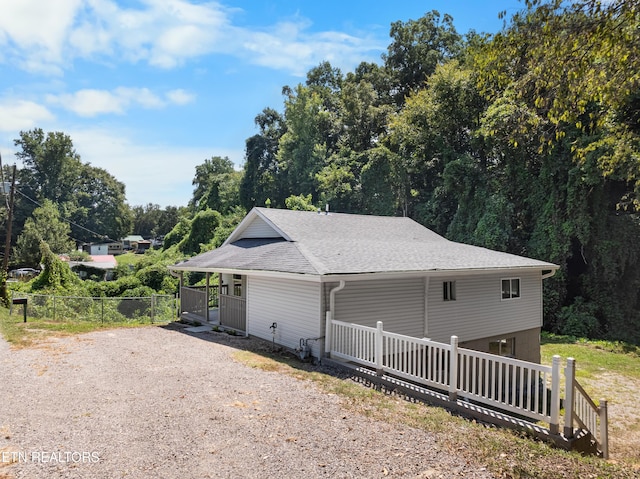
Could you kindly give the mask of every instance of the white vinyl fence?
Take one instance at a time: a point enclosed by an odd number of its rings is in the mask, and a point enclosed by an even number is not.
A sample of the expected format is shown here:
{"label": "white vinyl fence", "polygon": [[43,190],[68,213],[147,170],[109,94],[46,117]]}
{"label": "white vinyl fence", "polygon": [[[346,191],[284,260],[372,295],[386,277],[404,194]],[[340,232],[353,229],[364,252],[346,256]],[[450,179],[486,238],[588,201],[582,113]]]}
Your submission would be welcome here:
{"label": "white vinyl fence", "polygon": [[[450,344],[412,337],[384,331],[382,322],[378,322],[376,328],[327,319],[325,337],[325,351],[332,358],[345,360],[373,368],[380,372],[415,382],[445,392],[453,402],[459,398],[482,404],[517,416],[548,423],[551,434],[558,434],[560,419],[560,390],[561,378],[560,357],[555,355],[551,366],[547,366],[458,347],[458,337],[452,336]],[[574,379],[567,381],[567,400],[570,404],[565,415],[565,436],[574,430],[574,423],[590,432],[600,447],[603,457],[608,455],[607,436],[606,400],[598,408]]]}

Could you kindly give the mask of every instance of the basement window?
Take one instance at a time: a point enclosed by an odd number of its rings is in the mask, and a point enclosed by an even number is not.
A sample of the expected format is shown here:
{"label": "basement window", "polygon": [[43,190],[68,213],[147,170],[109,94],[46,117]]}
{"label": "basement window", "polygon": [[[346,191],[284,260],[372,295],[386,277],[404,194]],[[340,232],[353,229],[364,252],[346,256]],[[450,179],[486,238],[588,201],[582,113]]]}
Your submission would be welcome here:
{"label": "basement window", "polygon": [[443,282],[443,300],[446,301],[452,301],[456,300],[456,282],[454,281],[445,281],[447,282]]}
{"label": "basement window", "polygon": [[489,342],[489,353],[502,356],[508,356],[515,357],[515,338],[501,338],[503,339],[494,340]]}
{"label": "basement window", "polygon": [[501,291],[502,299],[505,300],[519,298],[520,296],[520,278],[507,278],[501,280]]}

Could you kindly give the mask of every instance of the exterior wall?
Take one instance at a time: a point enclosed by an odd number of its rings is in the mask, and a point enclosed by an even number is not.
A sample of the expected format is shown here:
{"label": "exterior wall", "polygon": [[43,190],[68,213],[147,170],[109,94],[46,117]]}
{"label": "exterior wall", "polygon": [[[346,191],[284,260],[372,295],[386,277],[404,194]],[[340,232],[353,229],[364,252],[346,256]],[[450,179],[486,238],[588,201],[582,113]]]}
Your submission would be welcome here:
{"label": "exterior wall", "polygon": [[321,358],[323,343],[320,338],[324,336],[324,321],[321,315],[321,283],[269,278],[261,278],[249,276],[247,280],[247,333],[269,341],[273,339],[272,331],[270,327],[273,323],[277,323],[275,342],[288,348],[295,349],[300,346],[300,339],[318,338],[318,341],[309,341],[313,356]]}
{"label": "exterior wall", "polygon": [[[400,334],[417,337],[424,337],[425,323],[425,279],[419,278],[414,279],[361,281],[357,282],[347,282],[344,289],[336,293],[334,319],[341,321],[354,323],[367,326],[375,327],[377,321],[382,321],[385,330]],[[327,298],[327,308],[329,307]]]}
{"label": "exterior wall", "polygon": [[[432,277],[429,282],[427,336],[435,341],[449,342],[452,335],[458,336],[460,342],[468,342],[485,338],[502,337],[517,332],[538,329],[542,326],[542,280],[539,270],[517,274],[496,274],[455,278],[456,284],[456,301],[443,301],[443,281],[452,281],[452,277],[440,278]],[[520,278],[520,298],[501,300],[501,278]],[[539,336],[535,341],[539,347]]]}
{"label": "exterior wall", "polygon": [[492,341],[507,338],[515,338],[515,358],[531,362],[540,363],[541,358],[540,349],[540,328],[533,328],[533,329],[511,333],[506,335],[491,337],[460,343],[459,346],[465,348],[485,352],[489,352],[489,343]]}
{"label": "exterior wall", "polygon": [[91,245],[89,254],[92,255],[105,255],[110,254],[108,249],[108,245],[106,244],[98,244],[96,245]]}
{"label": "exterior wall", "polygon": [[241,234],[241,238],[277,238],[281,236],[262,219],[257,216],[246,228]]}

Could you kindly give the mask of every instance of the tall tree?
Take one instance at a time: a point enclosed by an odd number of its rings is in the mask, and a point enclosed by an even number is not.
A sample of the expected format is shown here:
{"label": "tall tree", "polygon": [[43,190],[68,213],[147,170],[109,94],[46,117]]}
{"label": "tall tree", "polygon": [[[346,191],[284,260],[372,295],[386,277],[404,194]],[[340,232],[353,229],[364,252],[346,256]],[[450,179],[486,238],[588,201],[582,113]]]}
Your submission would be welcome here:
{"label": "tall tree", "polygon": [[38,267],[41,258],[40,244],[43,240],[54,254],[69,253],[75,249],[75,245],[70,236],[71,231],[68,223],[61,220],[58,210],[51,201],[45,200],[41,207],[35,209],[32,216],[26,220],[24,227],[17,240],[14,253],[14,261],[25,266]]}
{"label": "tall tree", "polygon": [[46,134],[38,128],[33,130],[20,132],[20,138],[14,140],[15,145],[21,148],[15,155],[23,162],[24,166],[20,171],[19,189],[23,195],[39,202],[46,200],[52,201],[63,215],[74,223],[72,236],[81,241],[97,241],[105,238],[118,239],[130,232],[131,224],[131,215],[126,201],[124,184],[117,180],[105,170],[81,162],[80,155],[75,151],[71,138],[61,132],[50,132]]}
{"label": "tall tree", "polygon": [[406,22],[399,21],[392,23],[390,33],[392,41],[383,57],[385,65],[391,73],[394,80],[393,88],[397,105],[402,105],[410,93],[423,87],[426,80],[435,70],[438,65],[460,54],[462,46],[462,37],[457,33],[453,23],[453,18],[446,14],[442,17],[438,11],[433,10],[417,20],[410,20]]}

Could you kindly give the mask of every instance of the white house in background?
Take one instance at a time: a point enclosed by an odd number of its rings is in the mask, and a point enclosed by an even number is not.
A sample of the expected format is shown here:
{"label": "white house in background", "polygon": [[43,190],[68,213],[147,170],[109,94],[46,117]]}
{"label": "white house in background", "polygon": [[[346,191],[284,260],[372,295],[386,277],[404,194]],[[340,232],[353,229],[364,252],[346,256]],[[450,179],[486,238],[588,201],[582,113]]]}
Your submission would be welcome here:
{"label": "white house in background", "polygon": [[[382,320],[385,330],[416,337],[426,337],[436,341],[449,342],[452,335],[458,336],[462,347],[508,355],[529,361],[540,362],[540,331],[543,319],[542,290],[543,279],[553,275],[558,268],[555,264],[450,241],[408,218],[308,212],[263,208],[253,208],[221,247],[169,267],[174,272],[195,271],[207,273],[207,284],[212,273],[218,273],[221,287],[219,321],[222,325],[229,324],[251,335],[294,349],[304,340],[311,348],[311,353],[318,358],[322,355],[327,311],[336,320],[370,326]],[[183,312],[185,291],[184,287],[181,296]]]}
{"label": "white house in background", "polygon": [[95,256],[102,255],[117,255],[123,253],[123,247],[122,243],[118,242],[112,242],[110,243],[93,244],[85,245],[87,246],[82,248],[91,255]]}

